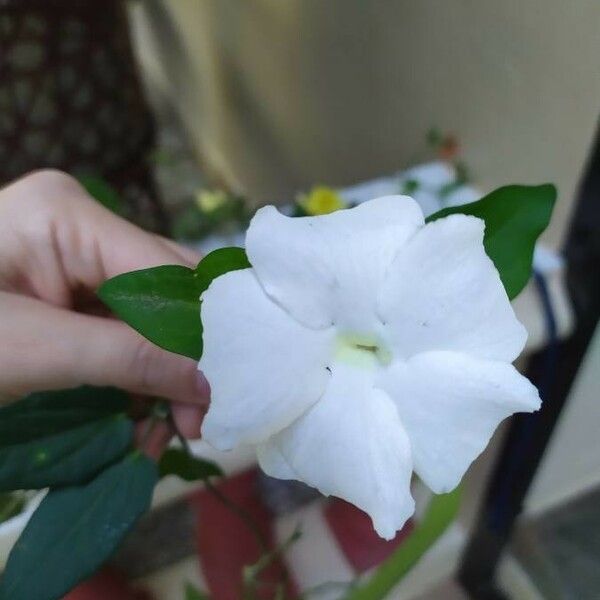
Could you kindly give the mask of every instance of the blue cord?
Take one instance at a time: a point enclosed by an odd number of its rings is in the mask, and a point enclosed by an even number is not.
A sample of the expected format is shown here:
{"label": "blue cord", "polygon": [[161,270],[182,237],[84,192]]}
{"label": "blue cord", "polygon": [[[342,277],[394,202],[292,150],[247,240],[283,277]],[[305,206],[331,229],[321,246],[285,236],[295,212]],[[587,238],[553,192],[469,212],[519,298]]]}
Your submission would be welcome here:
{"label": "blue cord", "polygon": [[[510,513],[508,500],[512,491],[514,480],[521,464],[526,461],[532,442],[535,438],[534,434],[540,423],[540,412],[523,415],[519,422],[519,428],[512,445],[508,450],[507,466],[498,492],[490,510],[489,525],[493,531],[500,531],[510,518]],[[550,392],[554,382],[558,359],[558,335],[556,318],[546,280],[540,272],[534,271],[533,277],[540,299],[544,315],[547,340],[547,344],[543,361],[542,371],[537,384],[543,405],[550,399]]]}

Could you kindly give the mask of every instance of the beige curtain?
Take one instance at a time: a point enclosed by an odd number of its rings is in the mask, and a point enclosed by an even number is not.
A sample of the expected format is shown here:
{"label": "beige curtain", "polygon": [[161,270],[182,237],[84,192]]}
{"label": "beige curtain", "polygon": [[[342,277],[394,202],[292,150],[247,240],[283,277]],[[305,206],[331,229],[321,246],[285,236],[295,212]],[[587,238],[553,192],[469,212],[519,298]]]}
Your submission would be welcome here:
{"label": "beige curtain", "polygon": [[265,0],[146,0],[133,4],[133,21],[148,82],[157,104],[174,110],[185,126],[200,162],[212,175],[260,202],[286,200],[297,190],[315,183],[342,185],[396,170],[420,158],[426,132],[432,125],[457,133],[473,172],[485,188],[509,182],[555,181],[560,187],[561,199],[556,218],[545,239],[558,246],[580,170],[596,125],[600,96],[600,5],[598,0]]}

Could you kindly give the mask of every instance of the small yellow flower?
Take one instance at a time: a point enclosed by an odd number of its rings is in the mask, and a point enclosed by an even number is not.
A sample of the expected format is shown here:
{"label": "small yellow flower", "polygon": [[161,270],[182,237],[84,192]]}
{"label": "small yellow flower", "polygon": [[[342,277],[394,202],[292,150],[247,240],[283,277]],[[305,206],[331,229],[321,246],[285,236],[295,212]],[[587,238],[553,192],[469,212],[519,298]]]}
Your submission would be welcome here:
{"label": "small yellow flower", "polygon": [[229,196],[224,190],[215,190],[201,189],[195,193],[195,203],[200,210],[205,213],[210,213],[222,207],[228,200]]}
{"label": "small yellow flower", "polygon": [[308,194],[304,194],[299,197],[298,202],[308,215],[314,216],[328,214],[347,207],[345,202],[336,190],[325,186],[314,186]]}

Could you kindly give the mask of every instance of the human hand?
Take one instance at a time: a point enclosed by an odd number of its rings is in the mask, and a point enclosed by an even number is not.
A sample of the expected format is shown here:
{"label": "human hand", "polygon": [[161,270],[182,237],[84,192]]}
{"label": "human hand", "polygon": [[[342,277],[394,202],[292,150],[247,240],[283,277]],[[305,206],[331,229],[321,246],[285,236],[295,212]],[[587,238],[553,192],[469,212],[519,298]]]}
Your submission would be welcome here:
{"label": "human hand", "polygon": [[0,190],[0,361],[0,397],[17,397],[35,391],[66,388],[87,384],[99,386],[116,386],[137,394],[165,397],[173,401],[173,414],[180,431],[188,437],[198,436],[202,417],[209,398],[208,385],[192,360],[164,351],[147,341],[126,325],[110,318],[95,297],[95,290],[107,279],[123,272],[164,264],[195,266],[200,258],[193,252],[138,228],[115,215],[91,199],[76,180],[61,172],[48,170],[33,173]]}

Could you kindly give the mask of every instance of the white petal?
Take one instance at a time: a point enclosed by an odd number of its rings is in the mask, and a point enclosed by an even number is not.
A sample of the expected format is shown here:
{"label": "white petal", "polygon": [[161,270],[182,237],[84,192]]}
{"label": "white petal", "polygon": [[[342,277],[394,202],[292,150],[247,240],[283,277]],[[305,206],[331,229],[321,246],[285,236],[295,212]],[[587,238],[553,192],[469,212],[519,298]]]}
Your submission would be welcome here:
{"label": "white petal", "polygon": [[271,206],[260,209],[252,220],[247,234],[246,245],[249,258],[261,283],[269,295],[301,322],[316,328],[326,327],[334,323],[347,329],[367,329],[375,316],[376,291],[398,250],[423,222],[422,214],[417,204],[407,196],[388,196],[369,201],[355,208],[316,217],[291,218],[283,215]]}
{"label": "white petal", "polygon": [[[271,458],[279,451],[297,478],[320,490],[323,494],[337,496],[354,504],[369,514],[379,535],[390,540],[414,512],[414,502],[410,494],[410,482],[412,465],[408,440],[393,402],[386,394],[372,386],[372,371],[355,369],[343,365],[334,367],[331,381],[320,401],[292,425],[272,438],[266,445],[276,448],[270,451]],[[276,469],[269,472],[276,474]]]}
{"label": "white petal", "polygon": [[229,272],[216,279],[203,295],[201,312],[203,325],[204,352],[199,364],[211,387],[211,403],[202,428],[203,437],[217,449],[230,449],[240,443],[258,443],[288,425],[317,401],[323,392],[330,375],[326,368],[331,351],[333,332],[329,330],[312,330],[301,325],[267,297],[251,269]]}
{"label": "white petal", "polygon": [[414,357],[407,361],[394,363],[382,378],[381,385],[395,401],[403,424],[409,436],[414,460],[415,471],[435,493],[451,491],[459,482],[472,461],[483,451],[500,422],[514,412],[531,412],[539,409],[540,401],[537,389],[510,364],[495,361],[483,360],[452,352],[429,352]]}
{"label": "white petal", "polygon": [[276,444],[269,440],[258,445],[256,449],[258,462],[262,470],[268,475],[275,478],[288,480],[289,479],[299,479],[298,475],[292,468],[281,452]]}
{"label": "white petal", "polygon": [[483,242],[484,222],[478,218],[462,215],[453,215],[426,225],[411,238],[397,256],[381,289],[379,305],[382,320],[387,323],[392,349],[401,357],[407,358],[420,352],[432,350],[450,350],[476,354],[486,358],[509,361],[514,360],[524,346],[527,334],[515,315],[494,265],[484,251]]}

